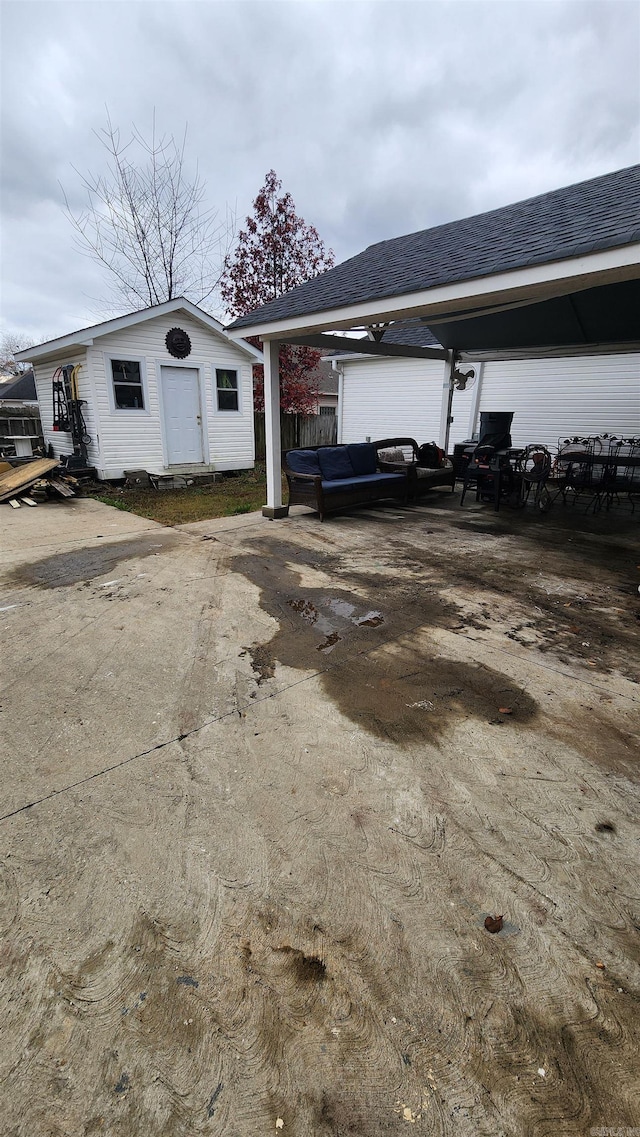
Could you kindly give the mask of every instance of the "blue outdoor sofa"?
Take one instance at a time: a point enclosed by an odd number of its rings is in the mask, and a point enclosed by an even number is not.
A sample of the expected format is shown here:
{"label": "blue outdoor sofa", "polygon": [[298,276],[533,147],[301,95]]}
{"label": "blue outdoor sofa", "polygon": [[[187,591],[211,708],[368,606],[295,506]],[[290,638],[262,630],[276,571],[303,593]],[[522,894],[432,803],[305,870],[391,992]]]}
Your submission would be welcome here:
{"label": "blue outdoor sofa", "polygon": [[407,502],[409,483],[407,471],[384,471],[378,461],[375,443],[355,443],[345,445],[289,450],[283,454],[283,469],[287,479],[289,494],[289,505],[302,504],[317,510],[322,521],[327,513],[351,506],[392,498]]}

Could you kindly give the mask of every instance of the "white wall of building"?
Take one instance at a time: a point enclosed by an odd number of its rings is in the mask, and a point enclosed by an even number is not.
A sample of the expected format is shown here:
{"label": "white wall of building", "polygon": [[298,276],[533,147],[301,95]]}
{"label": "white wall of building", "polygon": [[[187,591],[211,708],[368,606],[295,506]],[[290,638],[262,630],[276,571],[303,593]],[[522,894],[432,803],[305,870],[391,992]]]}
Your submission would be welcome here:
{"label": "white wall of building", "polygon": [[89,465],[98,465],[100,457],[98,438],[99,430],[94,397],[88,374],[86,349],[76,349],[59,356],[33,365],[45,446],[51,445],[56,458],[73,453],[73,445],[70,433],[53,431],[53,377],[58,369],[69,364],[81,366],[78,376],[78,389],[79,397],[86,401],[82,409],[87,431],[91,441],[87,448]]}
{"label": "white wall of building", "polygon": [[[537,442],[555,449],[559,438],[602,433],[640,437],[640,352],[609,355],[483,362],[479,390],[454,391],[450,446],[473,435],[475,408],[477,428],[480,411],[514,411],[512,434],[514,446]],[[443,362],[369,357],[365,360],[344,360],[343,402],[341,412],[343,442],[400,435],[413,436],[419,443],[438,438],[445,369]]]}
{"label": "white wall of building", "polygon": [[576,435],[586,436],[604,433],[640,437],[640,353],[538,360],[497,361],[486,363],[483,368],[480,410],[498,411],[513,410],[512,442],[517,446],[538,442],[555,449],[560,439]]}
{"label": "white wall of building", "polygon": [[419,359],[368,357],[344,361],[344,397],[339,416],[339,441],[347,443],[396,436],[414,437],[421,442],[435,440],[438,434],[444,374],[443,361]]}

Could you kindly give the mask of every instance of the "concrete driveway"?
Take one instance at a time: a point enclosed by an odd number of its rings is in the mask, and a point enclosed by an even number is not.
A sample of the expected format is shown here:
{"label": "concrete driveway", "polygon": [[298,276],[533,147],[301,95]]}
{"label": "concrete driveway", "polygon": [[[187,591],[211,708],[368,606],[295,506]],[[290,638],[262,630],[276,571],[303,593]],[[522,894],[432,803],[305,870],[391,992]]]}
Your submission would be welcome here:
{"label": "concrete driveway", "polygon": [[294,1135],[583,1135],[600,1129],[639,1126],[637,789],[639,701],[637,522],[556,510],[545,517],[464,506],[445,491],[421,506],[358,511],[323,523],[303,511],[281,523],[253,515],[169,529],[85,499],[15,512],[2,508],[2,694],[0,1079],[4,1088],[3,1131],[15,1137],[138,1137]]}

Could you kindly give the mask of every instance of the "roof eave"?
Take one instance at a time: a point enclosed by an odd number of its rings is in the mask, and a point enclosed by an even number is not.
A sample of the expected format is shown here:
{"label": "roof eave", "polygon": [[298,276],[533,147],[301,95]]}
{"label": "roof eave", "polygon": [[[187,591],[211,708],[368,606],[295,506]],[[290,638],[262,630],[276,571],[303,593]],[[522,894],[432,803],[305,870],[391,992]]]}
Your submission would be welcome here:
{"label": "roof eave", "polygon": [[456,311],[462,305],[470,310],[492,304],[539,300],[579,290],[640,276],[640,241],[578,257],[529,266],[494,275],[473,278],[412,293],[401,294],[277,320],[261,322],[239,328],[227,327],[227,334],[233,339],[249,336],[258,336],[264,340],[277,339],[285,335],[304,335],[326,330],[341,330],[419,316],[427,320]]}

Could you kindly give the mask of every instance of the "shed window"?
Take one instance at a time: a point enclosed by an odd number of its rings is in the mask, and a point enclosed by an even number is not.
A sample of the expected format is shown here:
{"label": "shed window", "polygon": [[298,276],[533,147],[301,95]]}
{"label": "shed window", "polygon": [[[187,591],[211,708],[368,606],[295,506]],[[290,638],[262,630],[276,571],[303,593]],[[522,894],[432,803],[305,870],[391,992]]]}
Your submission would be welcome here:
{"label": "shed window", "polygon": [[112,359],[111,363],[114,392],[114,400],[116,409],[139,410],[144,410],[144,397],[140,363],[137,361]]}
{"label": "shed window", "polygon": [[239,407],[238,398],[238,376],[237,371],[226,369],[216,369],[217,406],[219,411],[238,411]]}

